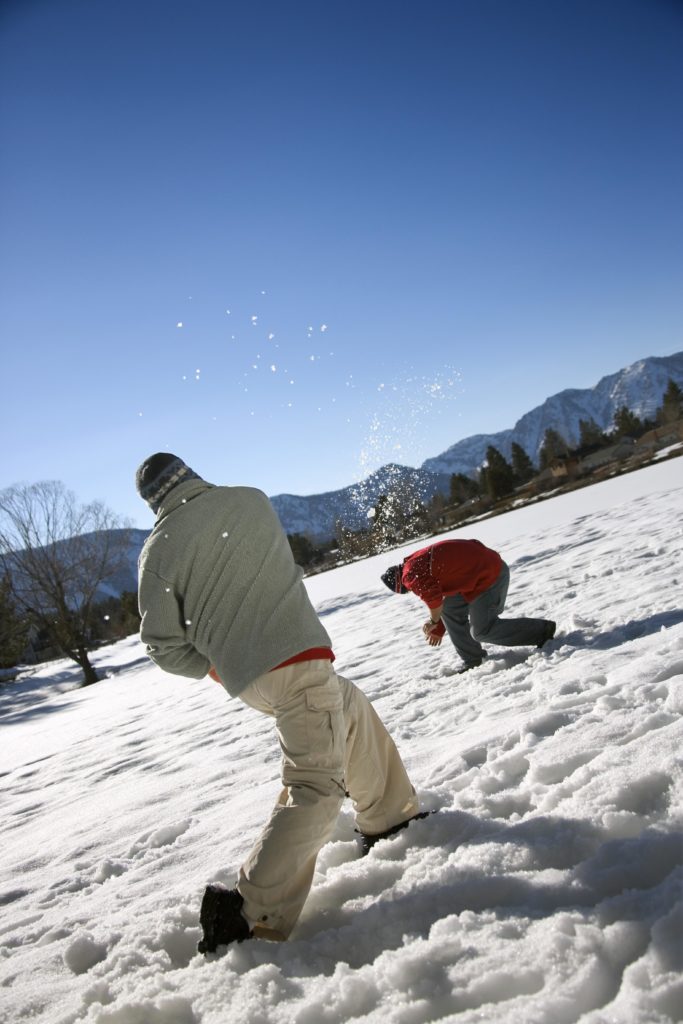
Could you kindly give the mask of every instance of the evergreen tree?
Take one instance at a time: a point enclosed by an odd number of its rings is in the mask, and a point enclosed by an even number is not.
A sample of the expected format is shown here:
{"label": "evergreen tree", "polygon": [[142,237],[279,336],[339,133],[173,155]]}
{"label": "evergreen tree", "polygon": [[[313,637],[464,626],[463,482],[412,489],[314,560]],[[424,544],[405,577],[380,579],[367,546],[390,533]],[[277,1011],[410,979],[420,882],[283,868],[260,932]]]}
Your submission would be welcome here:
{"label": "evergreen tree", "polygon": [[644,432],[645,426],[636,414],[635,414],[624,405],[617,409],[614,418],[614,428],[612,433],[614,438],[631,437],[638,437]]}
{"label": "evergreen tree", "polygon": [[443,493],[436,492],[429,501],[427,508],[427,512],[430,526],[438,524],[446,506],[446,499]]}
{"label": "evergreen tree", "polygon": [[371,530],[365,529],[354,531],[344,525],[341,521],[337,519],[335,533],[335,540],[341,561],[367,556],[376,553],[375,541]]}
{"label": "evergreen tree", "polygon": [[579,424],[580,436],[579,443],[580,449],[583,449],[606,445],[609,441],[608,437],[605,433],[591,417],[587,420],[580,419]]}
{"label": "evergreen tree", "polygon": [[123,618],[133,625],[133,632],[138,629],[141,619],[138,603],[138,596],[136,591],[123,591],[120,596],[120,602]]}
{"label": "evergreen tree", "polygon": [[480,486],[478,481],[462,473],[456,473],[451,475],[450,482],[450,502],[453,504],[459,504],[478,496],[480,493]]}
{"label": "evergreen tree", "polygon": [[544,435],[544,438],[539,457],[539,461],[541,469],[547,469],[556,458],[566,457],[568,454],[568,446],[561,434],[552,428],[547,428]]}
{"label": "evergreen tree", "polygon": [[486,484],[489,495],[496,500],[510,493],[514,486],[514,473],[511,466],[500,452],[494,446],[488,446],[486,454]]}
{"label": "evergreen tree", "polygon": [[314,563],[317,559],[319,552],[314,546],[305,534],[296,533],[286,535],[295,561],[298,565],[305,569]]}
{"label": "evergreen tree", "polygon": [[92,642],[99,641],[109,641],[131,635],[138,632],[140,627],[140,617],[136,592],[130,591],[123,591],[119,597],[111,597],[96,603],[93,607],[93,612],[89,629],[89,638]]}
{"label": "evergreen tree", "polygon": [[29,638],[29,623],[26,617],[22,617],[18,611],[12,599],[9,579],[6,574],[0,581],[0,668],[12,668],[19,662],[27,647]]}
{"label": "evergreen tree", "polygon": [[515,442],[513,442],[511,448],[511,462],[515,480],[518,484],[522,484],[532,479],[535,474],[535,469],[532,462],[524,448]]}
{"label": "evergreen tree", "polygon": [[403,534],[408,518],[408,514],[403,496],[396,489],[392,489],[386,494],[379,495],[375,504],[371,530],[376,550],[380,551],[396,543]]}
{"label": "evergreen tree", "polygon": [[656,419],[658,424],[662,425],[674,422],[683,417],[683,392],[673,379],[669,378],[667,387],[663,395],[662,404],[657,411]]}

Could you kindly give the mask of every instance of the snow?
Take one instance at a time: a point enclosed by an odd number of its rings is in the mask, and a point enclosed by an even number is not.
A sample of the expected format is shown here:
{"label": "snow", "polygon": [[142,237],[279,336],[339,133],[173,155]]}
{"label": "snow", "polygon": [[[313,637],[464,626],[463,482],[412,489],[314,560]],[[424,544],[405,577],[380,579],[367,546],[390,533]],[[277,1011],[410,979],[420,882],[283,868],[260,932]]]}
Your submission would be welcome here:
{"label": "snow", "polygon": [[451,645],[430,649],[421,638],[423,611],[413,596],[392,597],[378,580],[380,570],[403,556],[400,550],[308,579],[308,589],[334,641],[338,668],[366,691],[396,738],[424,807],[437,812],[359,858],[350,806],[345,804],[334,839],[321,851],[312,892],[290,941],[281,945],[252,940],[206,959],[196,954],[199,899],[208,880],[233,883],[237,867],[255,839],[279,788],[279,755],[271,723],[207,680],[196,682],[166,675],[150,663],[135,636],[100,651],[95,659],[106,680],[78,689],[76,666],[55,661],[0,689],[3,837],[0,870],[0,1019],[35,1024],[402,1024],[498,1022],[506,1024],[656,1024],[683,1020],[682,802],[681,743],[683,732],[683,459],[675,459],[457,531],[498,547],[512,568],[508,613],[548,615],[558,620],[558,636],[541,651],[492,649],[483,667],[460,678]]}

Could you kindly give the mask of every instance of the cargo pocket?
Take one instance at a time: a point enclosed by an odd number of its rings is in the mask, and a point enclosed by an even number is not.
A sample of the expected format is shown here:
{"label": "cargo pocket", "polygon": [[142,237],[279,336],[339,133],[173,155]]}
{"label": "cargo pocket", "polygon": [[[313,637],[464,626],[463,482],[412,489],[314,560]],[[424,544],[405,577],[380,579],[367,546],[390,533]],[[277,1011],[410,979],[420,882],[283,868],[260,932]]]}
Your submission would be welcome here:
{"label": "cargo pocket", "polygon": [[276,720],[278,735],[283,756],[282,779],[285,786],[315,782],[318,787],[329,788],[330,779],[338,787],[343,779],[345,754],[345,732],[342,694],[336,678],[320,684],[303,688],[296,698],[279,708]]}
{"label": "cargo pocket", "polygon": [[326,685],[306,690],[306,727],[310,753],[331,754],[335,760],[343,757],[344,745],[344,726],[342,693],[339,688]]}

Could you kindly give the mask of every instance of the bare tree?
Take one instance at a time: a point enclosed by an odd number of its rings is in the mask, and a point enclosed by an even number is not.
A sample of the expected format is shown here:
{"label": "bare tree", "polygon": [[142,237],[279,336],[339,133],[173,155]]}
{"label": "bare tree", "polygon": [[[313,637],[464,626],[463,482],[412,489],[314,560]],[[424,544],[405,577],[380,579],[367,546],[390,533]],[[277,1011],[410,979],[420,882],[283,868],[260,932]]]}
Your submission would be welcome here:
{"label": "bare tree", "polygon": [[30,485],[17,485],[0,492],[0,568],[10,582],[12,596],[16,606],[62,653],[75,661],[84,672],[84,686],[96,682],[97,675],[89,659],[88,651],[95,604],[104,595],[98,588],[126,567],[129,548],[128,525],[99,501],[81,506],[60,481],[45,481]]}

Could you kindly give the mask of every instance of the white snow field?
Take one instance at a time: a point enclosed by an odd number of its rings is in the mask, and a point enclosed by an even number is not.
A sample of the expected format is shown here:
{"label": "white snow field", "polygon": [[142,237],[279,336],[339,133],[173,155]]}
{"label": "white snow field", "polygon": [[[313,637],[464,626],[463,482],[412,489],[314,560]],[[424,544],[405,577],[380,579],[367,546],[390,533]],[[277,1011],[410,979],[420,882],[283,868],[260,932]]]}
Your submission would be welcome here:
{"label": "white snow field", "polygon": [[288,943],[244,942],[206,959],[196,954],[199,901],[208,880],[233,883],[237,867],[255,839],[279,788],[279,755],[272,724],[207,680],[198,683],[166,675],[148,661],[136,636],[100,651],[96,660],[107,679],[81,690],[75,666],[58,661],[0,689],[2,822],[0,880],[0,1018],[40,1024],[423,1024],[438,1021],[532,1024],[653,1024],[683,1020],[682,810],[683,806],[683,457],[457,531],[499,548],[513,570],[507,614],[547,614],[558,621],[558,636],[541,651],[492,649],[483,667],[459,678],[452,646],[430,649],[419,631],[425,616],[417,598],[391,596],[378,579],[380,571],[400,558],[404,549],[311,578],[306,584],[336,645],[337,668],[365,690],[394,734],[425,807],[437,812],[359,858],[350,804],[345,804],[334,840],[321,850],[314,886],[299,923]]}

